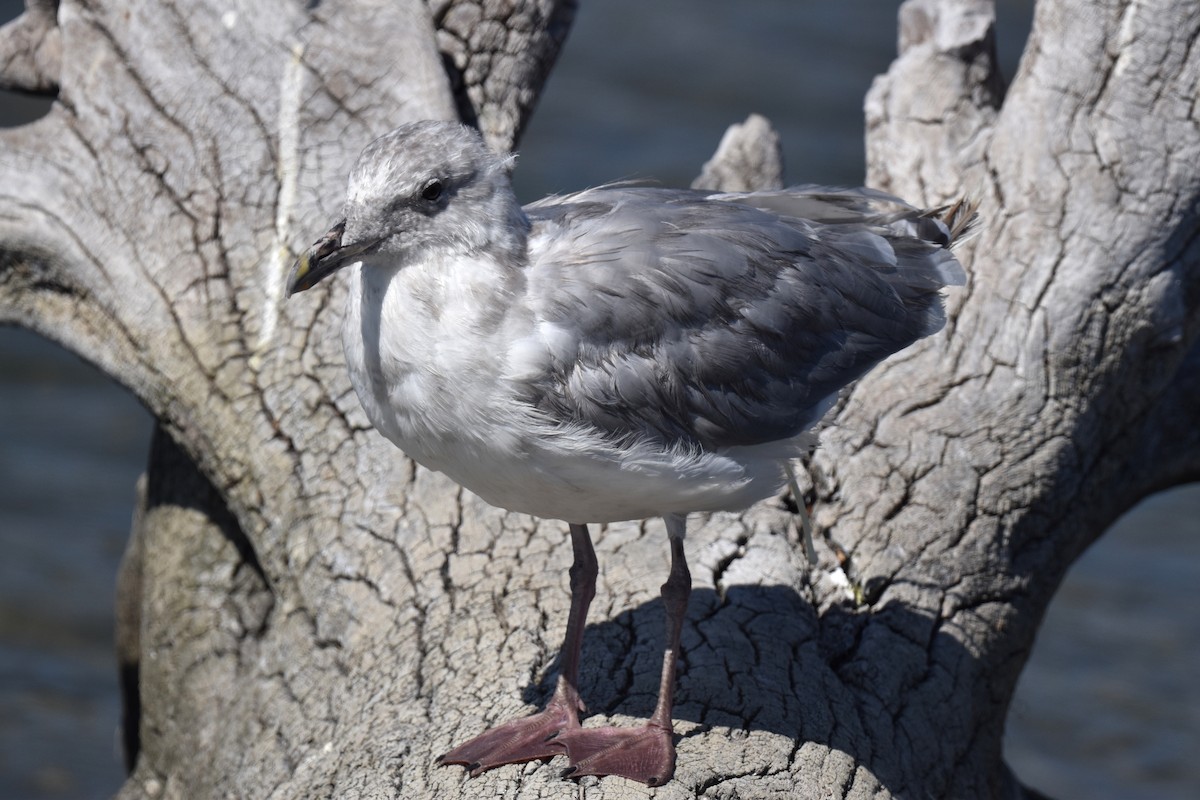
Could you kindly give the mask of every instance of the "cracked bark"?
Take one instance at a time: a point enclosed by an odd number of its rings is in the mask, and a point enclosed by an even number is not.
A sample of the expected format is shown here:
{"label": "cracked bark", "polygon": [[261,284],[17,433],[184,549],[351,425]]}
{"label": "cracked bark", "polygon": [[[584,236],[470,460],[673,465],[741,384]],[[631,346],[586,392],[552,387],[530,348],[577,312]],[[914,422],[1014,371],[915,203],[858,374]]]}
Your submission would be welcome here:
{"label": "cracked bark", "polygon": [[[134,391],[159,419],[121,593],[121,662],[136,675],[136,766],[120,797],[575,797],[555,762],[502,768],[474,781],[432,762],[454,742],[547,699],[566,612],[566,526],[502,513],[402,458],[368,427],[346,379],[337,331],[342,291],[335,281],[283,306],[280,287],[288,261],[336,212],[350,163],[364,142],[403,120],[471,112],[497,145],[514,142],[564,34],[572,4],[341,2],[275,7],[31,2],[28,14],[0,31],[0,84],[58,95],[49,117],[3,134],[0,167],[0,320],[25,325],[87,357]],[[867,96],[869,182],[919,202],[938,203],[964,191],[982,200],[987,227],[966,254],[971,284],[951,297],[948,331],[871,373],[846,396],[812,463],[817,522],[846,553],[808,571],[782,502],[693,521],[687,545],[696,585],[684,641],[676,713],[680,768],[658,797],[1005,797],[1020,791],[1000,759],[1006,706],[1044,610],[1069,563],[1141,496],[1200,474],[1200,313],[1200,120],[1200,9],[1187,0],[1043,0],[1020,70],[1007,88],[994,67],[990,4],[976,0],[912,0],[902,11],[901,55]],[[666,542],[660,521],[607,526],[596,542],[602,571],[585,644],[584,701],[617,721],[650,713],[657,684]],[[767,129],[755,120],[729,138],[701,180],[729,188],[777,179],[777,152]],[[645,790],[611,779],[586,783],[591,798],[641,797]]]}
{"label": "cracked bark", "polygon": [[496,148],[510,148],[517,140],[535,105],[548,72],[545,66],[554,61],[566,38],[578,5],[577,0],[526,0],[520,3],[489,2],[485,0],[427,0],[437,32],[437,41],[446,66],[459,115],[462,120],[479,128],[490,145]]}

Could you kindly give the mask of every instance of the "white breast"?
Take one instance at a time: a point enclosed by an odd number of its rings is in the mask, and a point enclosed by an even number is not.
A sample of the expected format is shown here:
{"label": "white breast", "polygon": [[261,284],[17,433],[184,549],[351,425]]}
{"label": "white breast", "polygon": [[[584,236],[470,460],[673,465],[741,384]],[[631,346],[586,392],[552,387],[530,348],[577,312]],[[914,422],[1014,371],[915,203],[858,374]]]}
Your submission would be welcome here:
{"label": "white breast", "polygon": [[351,268],[350,288],[343,328],[343,342],[353,385],[373,425],[415,459],[440,470],[436,463],[451,455],[447,449],[479,442],[484,438],[514,428],[513,387],[502,379],[504,342],[510,337],[509,330],[521,323],[508,309],[507,295],[512,294],[498,268],[486,261],[461,261],[400,268],[367,262]]}

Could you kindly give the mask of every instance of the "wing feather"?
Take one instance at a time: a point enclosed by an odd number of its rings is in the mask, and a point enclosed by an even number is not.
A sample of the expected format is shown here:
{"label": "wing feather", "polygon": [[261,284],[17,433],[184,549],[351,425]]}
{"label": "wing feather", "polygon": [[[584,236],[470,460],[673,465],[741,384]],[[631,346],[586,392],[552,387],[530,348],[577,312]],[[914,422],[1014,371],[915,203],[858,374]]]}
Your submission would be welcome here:
{"label": "wing feather", "polygon": [[713,448],[758,444],[796,437],[818,420],[840,390],[887,356],[940,329],[944,321],[939,289],[966,279],[948,248],[954,236],[934,212],[923,212],[881,192],[804,187],[776,192],[721,194],[623,186],[597,189],[542,201],[525,208],[532,224],[527,289],[537,319],[569,333],[576,346],[549,359],[547,369],[530,383],[530,401],[554,417],[592,426],[614,437],[639,437],[670,446]]}

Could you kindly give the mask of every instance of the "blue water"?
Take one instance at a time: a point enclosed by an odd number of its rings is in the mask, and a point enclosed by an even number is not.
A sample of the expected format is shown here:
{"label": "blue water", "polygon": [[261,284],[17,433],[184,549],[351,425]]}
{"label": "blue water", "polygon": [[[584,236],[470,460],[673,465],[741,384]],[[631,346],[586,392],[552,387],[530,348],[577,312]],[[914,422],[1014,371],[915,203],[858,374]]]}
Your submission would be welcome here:
{"label": "blue water", "polygon": [[0,550],[4,555],[0,562],[0,798],[96,798],[109,797],[122,780],[116,733],[119,708],[113,647],[113,600],[116,569],[129,529],[135,481],[145,462],[151,419],[132,397],[67,352],[27,332],[0,327]]}
{"label": "blue water", "polygon": [[[116,743],[118,709],[111,612],[116,568],[129,525],[134,485],[147,451],[151,421],[133,398],[69,354],[26,332],[0,328],[0,606],[0,798],[101,798],[111,796],[123,778]],[[854,185],[862,180],[862,98],[874,75],[886,68],[894,53],[894,2],[803,3],[787,0],[734,4],[724,0],[607,0],[585,4],[523,144],[516,185],[525,199],[624,177],[653,177],[668,185],[687,185],[728,124],[756,111],[768,115],[781,131],[791,180]],[[1191,800],[1200,796],[1200,697],[1194,675],[1200,660],[1200,617],[1195,613],[1200,570],[1200,486],[1153,497],[1115,527],[1075,565],[1048,616],[1009,717],[1006,751],[1019,777],[1056,798]],[[1031,0],[1001,0],[1001,53],[1011,75],[1028,24]],[[0,97],[0,116],[36,113],[37,104]],[[4,0],[0,5],[11,17],[21,5]]]}

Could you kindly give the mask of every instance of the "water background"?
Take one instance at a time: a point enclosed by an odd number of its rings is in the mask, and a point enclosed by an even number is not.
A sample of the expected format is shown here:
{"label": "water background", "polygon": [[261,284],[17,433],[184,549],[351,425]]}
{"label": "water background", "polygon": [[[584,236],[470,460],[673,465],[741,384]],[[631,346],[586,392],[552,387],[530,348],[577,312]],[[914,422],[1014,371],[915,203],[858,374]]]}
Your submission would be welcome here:
{"label": "water background", "polygon": [[[654,178],[666,185],[688,185],[729,125],[756,111],[770,117],[782,133],[790,181],[857,185],[863,178],[862,99],[871,81],[894,57],[896,1],[696,0],[593,0],[586,2],[523,143],[516,184],[524,200],[626,177]],[[132,397],[79,359],[27,332],[0,327],[0,799],[109,798],[124,778],[117,749],[118,697],[112,650],[112,601],[116,569],[129,525],[134,483],[144,464],[152,421]],[[1054,798],[1190,800],[1200,797],[1200,697],[1195,676],[1200,660],[1200,486],[1153,497],[1124,519],[1076,564],[1047,617],[1009,718],[1006,752],[1018,776]],[[1000,50],[1011,77],[1031,18],[1031,0],[1000,0]],[[11,124],[38,112],[37,102],[0,95],[0,122]],[[17,15],[21,3],[2,0],[0,21]]]}

